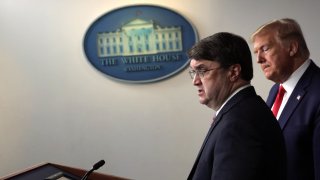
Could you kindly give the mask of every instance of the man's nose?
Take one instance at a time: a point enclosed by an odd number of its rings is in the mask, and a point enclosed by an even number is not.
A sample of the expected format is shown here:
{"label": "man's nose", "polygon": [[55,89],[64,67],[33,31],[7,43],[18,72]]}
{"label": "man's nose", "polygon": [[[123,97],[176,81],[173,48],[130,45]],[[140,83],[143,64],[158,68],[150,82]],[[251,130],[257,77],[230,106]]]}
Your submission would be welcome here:
{"label": "man's nose", "polygon": [[256,53],[257,64],[258,62],[259,64],[263,62],[265,59],[263,53],[259,51],[259,52]]}
{"label": "man's nose", "polygon": [[193,82],[193,86],[194,84],[195,86],[200,84],[201,82],[201,81],[200,77],[198,73],[196,73],[192,81]]}

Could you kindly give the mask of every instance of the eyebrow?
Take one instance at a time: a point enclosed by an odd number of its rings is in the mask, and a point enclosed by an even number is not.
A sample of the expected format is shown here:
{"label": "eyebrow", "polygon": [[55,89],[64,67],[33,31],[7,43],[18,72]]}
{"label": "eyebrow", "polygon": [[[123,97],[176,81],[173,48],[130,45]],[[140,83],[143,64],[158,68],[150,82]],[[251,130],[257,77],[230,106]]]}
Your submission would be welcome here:
{"label": "eyebrow", "polygon": [[[202,64],[199,65],[194,68],[194,69],[199,70],[199,69],[203,69],[207,68],[206,65]],[[193,69],[192,67],[190,66],[191,69]]]}
{"label": "eyebrow", "polygon": [[269,43],[265,43],[257,47],[255,47],[254,46],[253,51],[256,52],[259,50],[263,49],[263,47],[268,46],[269,46]]}

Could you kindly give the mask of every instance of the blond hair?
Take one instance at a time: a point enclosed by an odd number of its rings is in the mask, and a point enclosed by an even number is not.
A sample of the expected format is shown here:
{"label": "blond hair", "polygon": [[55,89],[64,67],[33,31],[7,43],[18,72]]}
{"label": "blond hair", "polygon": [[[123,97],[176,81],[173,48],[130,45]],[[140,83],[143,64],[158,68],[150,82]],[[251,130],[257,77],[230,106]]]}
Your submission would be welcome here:
{"label": "blond hair", "polygon": [[280,19],[274,20],[263,25],[258,28],[251,36],[251,41],[254,42],[256,37],[259,36],[264,35],[271,32],[275,33],[275,39],[281,43],[284,43],[289,41],[294,40],[298,42],[299,46],[297,54],[301,57],[305,59],[309,59],[310,53],[305,40],[301,29],[299,24],[293,19],[287,18],[282,18],[284,19]]}

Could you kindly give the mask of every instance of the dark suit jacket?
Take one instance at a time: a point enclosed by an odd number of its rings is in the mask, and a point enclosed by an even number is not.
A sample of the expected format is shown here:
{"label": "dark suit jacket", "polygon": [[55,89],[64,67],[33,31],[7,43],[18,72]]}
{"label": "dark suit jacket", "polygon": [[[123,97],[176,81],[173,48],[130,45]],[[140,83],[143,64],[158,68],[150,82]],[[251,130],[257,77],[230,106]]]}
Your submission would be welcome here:
{"label": "dark suit jacket", "polygon": [[189,180],[269,180],[285,180],[285,151],[283,139],[280,128],[277,122],[269,108],[265,103],[262,98],[257,95],[252,86],[242,90],[230,99],[221,110],[216,118],[207,135],[194,165],[188,177]]}
{"label": "dark suit jacket", "polygon": [[[294,89],[278,120],[283,132],[287,151],[288,167],[288,180],[320,180],[320,69],[312,61],[305,73],[304,73]],[[271,89],[267,101],[268,106],[271,107],[275,99],[279,85],[280,84],[275,84]]]}

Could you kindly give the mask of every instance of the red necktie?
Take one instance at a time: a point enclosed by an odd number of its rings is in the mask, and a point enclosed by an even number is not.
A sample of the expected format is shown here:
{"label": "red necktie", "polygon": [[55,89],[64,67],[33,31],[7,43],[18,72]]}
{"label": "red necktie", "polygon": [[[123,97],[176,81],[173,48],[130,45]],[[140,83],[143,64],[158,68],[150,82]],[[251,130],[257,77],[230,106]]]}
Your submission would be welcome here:
{"label": "red necktie", "polygon": [[272,111],[275,117],[277,117],[278,112],[282,102],[283,98],[284,95],[286,91],[281,84],[279,87],[278,93],[276,97],[276,99],[273,106]]}

